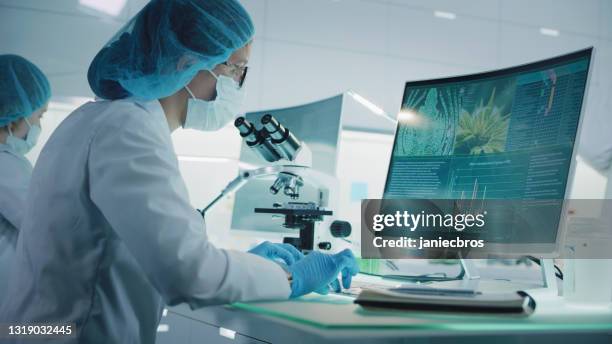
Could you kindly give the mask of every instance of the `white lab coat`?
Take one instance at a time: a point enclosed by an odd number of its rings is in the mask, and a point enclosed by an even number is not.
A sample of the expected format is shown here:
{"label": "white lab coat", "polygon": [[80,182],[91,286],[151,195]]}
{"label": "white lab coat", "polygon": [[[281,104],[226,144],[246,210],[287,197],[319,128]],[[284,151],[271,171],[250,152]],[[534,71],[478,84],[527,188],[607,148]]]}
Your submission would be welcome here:
{"label": "white lab coat", "polygon": [[74,323],[79,331],[78,337],[64,342],[93,343],[153,343],[164,304],[187,303],[193,308],[236,301],[289,298],[290,290],[284,270],[276,263],[248,253],[218,249],[208,242],[203,220],[198,212],[190,205],[186,188],[179,172],[177,159],[173,149],[168,124],[158,101],[142,103],[127,100],[90,102],[77,109],[56,129],[40,155],[33,173],[28,203],[17,246],[15,267],[20,271],[9,283],[8,295],[0,309],[0,323]]}
{"label": "white lab coat", "polygon": [[592,80],[588,90],[588,97],[585,101],[580,137],[578,144],[578,152],[591,166],[604,173],[611,167],[612,159],[612,123],[611,119],[612,103],[612,84],[603,79],[599,80]]}
{"label": "white lab coat", "polygon": [[20,225],[24,209],[28,186],[32,172],[32,165],[25,157],[16,153],[8,146],[4,144],[0,144],[0,302],[6,293],[8,281],[11,277],[9,270],[13,263],[15,250],[18,234],[18,229]]}
{"label": "white lab coat", "polygon": [[[578,144],[578,153],[587,163],[606,176],[611,180],[612,176],[612,123],[610,114],[612,106],[611,88],[600,89],[602,90],[590,97],[587,106],[581,129],[580,140]],[[612,182],[608,182],[605,197],[607,199],[612,199]],[[597,92],[600,87],[592,89],[588,92]]]}

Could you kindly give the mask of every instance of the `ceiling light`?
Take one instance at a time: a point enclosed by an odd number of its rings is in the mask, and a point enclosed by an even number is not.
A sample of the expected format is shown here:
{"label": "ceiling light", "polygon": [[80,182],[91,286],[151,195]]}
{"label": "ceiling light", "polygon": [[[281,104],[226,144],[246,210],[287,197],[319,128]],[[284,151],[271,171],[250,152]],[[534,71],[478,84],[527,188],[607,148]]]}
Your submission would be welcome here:
{"label": "ceiling light", "polygon": [[543,35],[555,37],[558,37],[560,34],[559,30],[549,28],[545,28],[544,27],[540,28],[540,33]]}
{"label": "ceiling light", "polygon": [[367,99],[351,90],[345,92],[352,97],[352,98],[375,114],[384,118],[392,122],[395,122],[395,119],[391,118],[383,109]]}
{"label": "ceiling light", "polygon": [[456,19],[456,14],[451,12],[441,11],[436,11],[438,10],[434,11],[434,16],[438,18],[453,20]]}
{"label": "ceiling light", "polygon": [[79,4],[85,7],[111,16],[116,17],[121,13],[125,6],[128,0],[79,0]]}
{"label": "ceiling light", "polygon": [[384,110],[375,104],[358,94],[352,91],[350,91],[346,92],[358,102],[363,105],[369,109],[373,112],[379,115],[385,115],[385,114]]}

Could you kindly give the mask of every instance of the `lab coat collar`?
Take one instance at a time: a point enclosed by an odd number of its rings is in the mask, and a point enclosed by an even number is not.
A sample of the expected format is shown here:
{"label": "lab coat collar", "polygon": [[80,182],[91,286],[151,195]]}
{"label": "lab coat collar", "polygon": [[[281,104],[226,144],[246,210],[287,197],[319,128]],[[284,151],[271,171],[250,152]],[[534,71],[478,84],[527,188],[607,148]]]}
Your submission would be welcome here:
{"label": "lab coat collar", "polygon": [[6,144],[0,143],[0,152],[6,152],[16,157],[21,160],[25,161],[29,161],[25,156],[17,153],[12,149],[12,147]]}
{"label": "lab coat collar", "polygon": [[153,115],[155,119],[160,121],[164,123],[166,129],[167,128],[169,133],[171,133],[171,130],[164,112],[160,102],[157,100],[146,101],[142,101],[136,100],[135,103],[149,113]]}
{"label": "lab coat collar", "polygon": [[0,152],[12,152],[12,151],[9,145],[2,143],[0,143]]}

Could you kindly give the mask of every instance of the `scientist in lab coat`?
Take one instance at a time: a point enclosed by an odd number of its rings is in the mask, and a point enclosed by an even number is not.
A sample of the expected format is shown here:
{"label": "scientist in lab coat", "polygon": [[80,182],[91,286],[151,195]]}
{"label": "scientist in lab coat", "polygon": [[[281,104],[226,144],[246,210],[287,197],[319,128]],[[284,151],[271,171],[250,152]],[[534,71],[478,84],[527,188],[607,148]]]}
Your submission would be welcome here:
{"label": "scientist in lab coat", "polygon": [[21,56],[13,55],[0,55],[0,302],[6,293],[8,281],[11,279],[10,268],[13,263],[16,244],[25,204],[25,200],[32,172],[32,165],[25,156],[36,144],[41,131],[40,120],[47,107],[51,94],[50,86],[46,77],[39,68]]}
{"label": "scientist in lab coat", "polygon": [[[589,89],[589,97],[584,119],[582,125],[578,152],[583,159],[591,166],[608,178],[604,199],[612,199],[612,122],[610,116],[610,112],[612,108],[612,99],[609,94],[612,94],[612,87],[609,82],[607,87],[600,81],[600,85],[596,88]],[[591,96],[591,92],[598,92],[600,93],[592,93],[596,96]],[[612,214],[605,214],[610,217]]]}
{"label": "scientist in lab coat", "polygon": [[208,241],[202,218],[191,206],[172,145],[170,133],[180,127],[206,131],[217,130],[232,120],[239,110],[244,94],[241,86],[246,76],[254,28],[250,16],[236,0],[152,0],[96,55],[89,68],[88,81],[99,100],[83,105],[67,117],[47,142],[34,169],[13,268],[19,271],[10,281],[7,294],[0,307],[0,323],[77,325],[74,337],[53,338],[53,342],[104,343],[153,343],[164,305],[187,303],[193,308],[236,301],[296,297],[313,291],[326,292],[329,284],[338,290],[338,275],[346,288],[358,268],[350,251],[329,255],[315,252],[305,257],[287,245],[264,243],[247,253],[218,249]]}

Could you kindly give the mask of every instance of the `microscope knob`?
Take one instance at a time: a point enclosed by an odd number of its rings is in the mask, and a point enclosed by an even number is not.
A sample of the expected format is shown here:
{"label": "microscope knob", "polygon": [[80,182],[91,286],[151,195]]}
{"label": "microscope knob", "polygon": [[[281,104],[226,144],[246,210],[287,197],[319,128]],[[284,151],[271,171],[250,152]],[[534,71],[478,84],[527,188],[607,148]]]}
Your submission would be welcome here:
{"label": "microscope knob", "polygon": [[332,236],[338,238],[342,238],[350,236],[352,229],[352,227],[350,223],[346,221],[336,220],[331,224],[330,229]]}
{"label": "microscope knob", "polygon": [[330,250],[332,246],[330,242],[320,242],[318,245],[319,249],[324,250]]}

